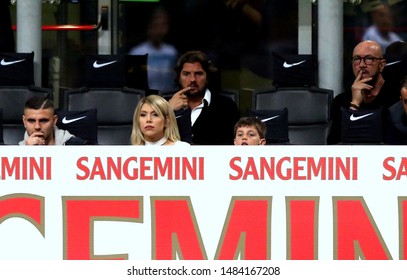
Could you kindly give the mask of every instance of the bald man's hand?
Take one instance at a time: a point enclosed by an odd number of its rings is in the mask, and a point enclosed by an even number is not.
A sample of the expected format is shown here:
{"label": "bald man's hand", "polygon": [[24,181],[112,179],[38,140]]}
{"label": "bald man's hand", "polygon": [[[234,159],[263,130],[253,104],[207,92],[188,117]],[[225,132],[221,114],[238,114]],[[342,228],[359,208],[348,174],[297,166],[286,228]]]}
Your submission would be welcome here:
{"label": "bald man's hand", "polygon": [[369,91],[373,89],[373,86],[372,86],[366,83],[372,80],[372,78],[370,77],[362,79],[363,70],[360,70],[353,83],[351,87],[352,93],[352,103],[358,105],[359,107],[363,100],[363,91],[365,90],[369,90]]}

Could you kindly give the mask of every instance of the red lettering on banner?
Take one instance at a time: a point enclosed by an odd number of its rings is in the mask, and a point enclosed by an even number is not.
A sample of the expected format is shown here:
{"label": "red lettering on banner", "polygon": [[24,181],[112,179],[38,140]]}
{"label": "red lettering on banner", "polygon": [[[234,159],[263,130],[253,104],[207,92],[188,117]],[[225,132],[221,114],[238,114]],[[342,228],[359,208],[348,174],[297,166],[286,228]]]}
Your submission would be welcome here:
{"label": "red lettering on banner", "polygon": [[[173,170],[172,159],[170,158],[166,158],[165,160],[157,162],[157,165],[155,169],[154,170],[154,177],[158,178],[156,177],[163,176],[167,171],[168,173],[169,174],[173,174]],[[179,178],[179,174],[175,174],[176,179],[178,176]],[[173,179],[171,175],[168,179]]]}
{"label": "red lettering on banner", "polygon": [[383,174],[383,179],[386,180],[393,180],[396,175],[397,171],[396,170],[391,164],[392,163],[394,163],[395,159],[394,157],[387,157],[383,162],[383,166],[386,170],[390,172],[390,174],[391,175],[387,176]]}
{"label": "red lettering on banner", "polygon": [[277,161],[276,171],[277,177],[281,179],[282,180],[289,180],[291,179],[292,169],[290,168],[283,168],[283,165],[285,162],[290,163],[290,158],[288,157],[284,157]]}
{"label": "red lettering on banner", "polygon": [[400,260],[406,260],[407,254],[407,197],[400,197],[398,198],[399,208],[399,219],[400,223],[399,224],[400,229],[399,230],[400,256]]}
{"label": "red lettering on banner", "polygon": [[[143,222],[143,198],[131,196],[123,197],[104,197],[62,197],[63,207],[63,215],[64,259],[74,260],[105,259],[128,259],[127,254],[107,255],[97,255],[93,254],[94,241],[94,221],[106,221]],[[252,196],[248,197],[232,197],[214,259],[229,260],[235,259],[254,260],[263,260],[270,259],[271,205],[272,197]],[[191,202],[189,197],[151,197],[151,219],[152,259],[163,260],[177,259],[198,260],[208,259]],[[365,259],[374,260],[393,259],[365,202],[363,197],[333,197],[334,259],[342,260]],[[319,197],[286,197],[287,241],[287,260],[318,260],[318,219]],[[19,217],[30,221],[45,238],[44,213],[45,197],[27,194],[13,194],[0,197],[0,223],[12,217]],[[399,197],[399,241],[400,259],[405,260],[407,252],[407,197]]]}
{"label": "red lettering on banner", "polygon": [[143,222],[142,211],[142,197],[63,197],[64,223],[64,259],[71,260],[120,259],[128,259],[127,254],[123,255],[118,255],[98,256],[94,255],[92,250],[93,246],[93,223],[99,220],[138,222]]}
{"label": "red lettering on banner", "polygon": [[294,166],[293,171],[294,169],[294,174],[293,179],[296,180],[307,180],[307,176],[303,175],[300,175],[299,173],[304,171],[304,163],[302,162],[306,162],[306,158],[304,157],[295,157],[293,162]]}
{"label": "red lettering on banner", "polygon": [[118,158],[107,157],[106,159],[98,157],[91,159],[87,157],[82,157],[77,160],[77,168],[82,172],[75,175],[78,180],[93,180],[97,178],[101,180],[123,179],[132,180],[157,180],[161,178],[169,180],[204,180],[204,157],[194,157],[190,158],[184,157],[169,157],[165,158],[155,157],[131,157],[127,158],[117,157]]}
{"label": "red lettering on banner", "polygon": [[[137,180],[138,178],[138,172],[135,172],[135,169],[130,167],[134,164],[137,163],[137,158],[135,157],[131,157],[126,159],[123,165],[123,177],[129,180]],[[118,179],[122,179],[122,177],[118,175],[116,175],[117,180]],[[117,174],[121,174],[121,169],[119,166],[120,170]],[[118,165],[120,166],[121,159],[120,157],[120,161]],[[110,158],[107,159],[111,160]]]}
{"label": "red lettering on banner", "polygon": [[402,159],[401,157],[401,161],[397,176],[397,180],[400,180],[401,176],[407,176],[407,158],[403,157]]}
{"label": "red lettering on banner", "polygon": [[320,158],[316,163],[314,158],[310,158],[308,162],[308,172],[307,176],[310,177],[314,176],[318,176],[319,173],[321,178],[321,179],[325,180],[327,177],[327,172],[329,175],[328,179],[332,180],[333,176],[333,172],[329,171],[327,171],[325,167],[326,165],[326,158]]}
{"label": "red lettering on banner", "polygon": [[80,171],[84,172],[83,176],[76,174],[76,179],[80,180],[84,180],[88,178],[90,174],[90,170],[88,168],[84,163],[86,163],[88,161],[88,157],[82,157],[77,160],[77,166]]}
{"label": "red lettering on banner", "polygon": [[250,178],[254,180],[263,180],[268,179],[273,180],[277,179],[284,180],[312,180],[316,178],[323,180],[339,180],[343,179],[350,180],[358,180],[358,157],[348,157],[344,158],[336,157],[323,158],[305,157],[288,157],[276,158],[272,157],[268,158],[263,157],[257,158],[249,157],[243,160],[241,157],[233,157],[228,164],[233,172],[229,173],[229,180],[246,180]]}
{"label": "red lettering on banner", "polygon": [[240,253],[240,259],[249,260],[263,260],[270,259],[270,243],[271,197],[233,197],[229,209],[216,254],[215,259],[224,260],[230,260],[237,259]]}
{"label": "red lettering on banner", "polygon": [[150,175],[146,175],[146,173],[150,172],[150,166],[152,159],[151,157],[144,157],[140,158],[140,179],[143,180],[150,180],[154,178]]}
{"label": "red lettering on banner", "polygon": [[[112,175],[113,173],[115,177],[119,179],[121,179],[121,167],[120,169],[121,163],[121,157],[118,157],[116,161],[112,158],[108,157],[107,160],[107,166],[108,166],[107,170],[107,174],[106,176],[108,180],[110,180],[112,179]],[[127,168],[123,169],[126,170],[126,169]]]}
{"label": "red lettering on banner", "polygon": [[44,217],[44,197],[28,194],[13,194],[0,197],[0,223],[10,218],[17,217],[22,218],[28,221],[34,225],[43,236],[45,236]]}
{"label": "red lettering on banner", "polygon": [[93,180],[96,177],[94,176],[100,177],[101,180],[105,180],[107,179],[105,174],[104,171],[104,170],[100,157],[96,157],[95,160],[91,173],[91,175],[89,179]]}
{"label": "red lettering on banner", "polygon": [[238,174],[235,175],[229,174],[229,179],[232,180],[238,180],[242,178],[243,171],[241,167],[237,164],[235,163],[239,163],[241,161],[241,157],[235,157],[230,160],[230,168]]}
{"label": "red lettering on banner", "polygon": [[51,180],[51,157],[41,157],[37,158],[33,157],[16,157],[12,158],[2,157],[1,160],[1,179],[4,180],[10,177],[15,180]]}
{"label": "red lettering on banner", "polygon": [[188,179],[187,175],[189,175],[190,176],[192,180],[204,180],[204,157],[194,157],[192,161],[187,158],[183,157],[177,157],[176,160],[180,161],[174,166],[178,166],[181,167],[180,172],[177,172],[178,175],[176,179],[186,180]]}
{"label": "red lettering on banner", "polygon": [[204,157],[196,157],[191,160],[187,158],[183,157],[176,157],[174,158],[166,158],[163,160],[158,158],[154,158],[154,171],[153,178],[157,178],[167,176],[169,180],[187,180],[189,175],[192,180],[204,180]]}
{"label": "red lettering on banner", "polygon": [[387,157],[383,162],[383,166],[385,170],[390,172],[390,174],[388,175],[383,174],[383,179],[386,180],[400,180],[402,175],[403,176],[407,176],[407,159],[406,157],[402,157],[399,164],[397,170],[396,167],[392,165],[394,164],[395,166],[395,158],[393,157]]}
{"label": "red lettering on banner", "polygon": [[376,260],[384,260],[392,258],[380,233],[363,198],[364,197],[333,197],[334,217],[334,259],[343,260],[365,259]]}
{"label": "red lettering on banner", "polygon": [[286,197],[287,211],[287,254],[287,259],[292,260],[318,260],[318,211],[319,197]]}
{"label": "red lettering on banner", "polygon": [[176,255],[178,254],[179,259],[194,260],[200,260],[207,259],[202,239],[199,232],[198,225],[193,210],[191,202],[189,197],[151,197],[152,219],[153,259],[160,260],[167,260],[176,259]]}
{"label": "red lettering on banner", "polygon": [[253,177],[254,180],[259,180],[259,176],[258,174],[256,165],[253,158],[248,158],[248,163],[247,161],[246,167],[244,173],[244,178],[242,179],[246,180],[248,176]]}

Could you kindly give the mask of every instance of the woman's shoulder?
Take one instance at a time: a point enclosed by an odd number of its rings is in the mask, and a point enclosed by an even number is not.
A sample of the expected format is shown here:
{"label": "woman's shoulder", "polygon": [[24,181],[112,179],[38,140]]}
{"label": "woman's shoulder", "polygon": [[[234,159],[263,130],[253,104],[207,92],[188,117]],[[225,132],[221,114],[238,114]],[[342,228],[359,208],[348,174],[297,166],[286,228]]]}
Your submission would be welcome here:
{"label": "woman's shoulder", "polygon": [[187,142],[181,141],[176,141],[175,143],[174,141],[174,146],[189,146],[191,145]]}

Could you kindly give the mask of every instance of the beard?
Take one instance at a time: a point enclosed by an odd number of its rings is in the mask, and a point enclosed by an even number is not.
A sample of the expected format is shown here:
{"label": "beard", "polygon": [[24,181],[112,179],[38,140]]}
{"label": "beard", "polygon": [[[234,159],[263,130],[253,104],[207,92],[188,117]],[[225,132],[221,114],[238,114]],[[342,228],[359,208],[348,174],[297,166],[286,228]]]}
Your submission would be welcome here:
{"label": "beard", "polygon": [[183,94],[188,97],[188,98],[193,96],[194,95],[190,93],[190,91],[186,92]]}
{"label": "beard", "polygon": [[196,91],[193,93],[190,92],[192,91],[189,91],[184,93],[188,98],[199,97],[203,97],[205,95],[205,91]]}
{"label": "beard", "polygon": [[373,87],[374,87],[378,79],[379,75],[379,73],[376,73],[375,75],[371,77],[372,79],[370,81],[366,82],[366,84],[371,85]]}

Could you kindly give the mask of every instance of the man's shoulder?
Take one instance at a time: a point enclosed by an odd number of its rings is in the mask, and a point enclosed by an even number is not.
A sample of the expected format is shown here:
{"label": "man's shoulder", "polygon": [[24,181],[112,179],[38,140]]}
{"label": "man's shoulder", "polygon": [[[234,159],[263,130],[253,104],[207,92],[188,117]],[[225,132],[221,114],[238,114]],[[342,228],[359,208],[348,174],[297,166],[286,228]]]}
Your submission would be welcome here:
{"label": "man's shoulder", "polygon": [[400,86],[398,83],[390,82],[385,82],[380,90],[380,92],[378,96],[378,98],[384,107],[389,107],[394,104],[398,102],[400,99]]}
{"label": "man's shoulder", "polygon": [[236,104],[232,98],[222,95],[218,93],[213,93],[211,96],[212,101],[210,102],[232,106],[236,105]]}
{"label": "man's shoulder", "polygon": [[345,91],[341,93],[340,93],[334,97],[332,105],[339,105],[341,106],[348,105],[352,98],[351,92],[349,91]]}
{"label": "man's shoulder", "polygon": [[388,110],[388,115],[393,122],[395,122],[399,121],[404,114],[404,110],[403,106],[401,102],[396,102],[396,103],[389,107]]}
{"label": "man's shoulder", "polygon": [[376,25],[370,25],[366,30],[363,37],[364,40],[372,39],[373,38],[377,38],[378,34],[378,30]]}
{"label": "man's shoulder", "polygon": [[167,55],[176,56],[178,53],[176,48],[172,45],[167,43],[163,43],[161,47],[161,51],[162,53]]}
{"label": "man's shoulder", "polygon": [[403,112],[404,110],[403,111],[403,106],[401,102],[396,102],[396,103],[389,107],[389,111],[392,112]]}
{"label": "man's shoulder", "polygon": [[349,90],[345,90],[341,92],[334,97],[334,99],[339,99],[346,98],[352,95],[351,91]]}
{"label": "man's shoulder", "polygon": [[214,111],[222,111],[226,113],[224,114],[230,114],[237,115],[238,113],[238,107],[234,100],[229,97],[218,94],[214,95],[214,93],[212,96],[210,108],[212,107],[213,112]]}
{"label": "man's shoulder", "polygon": [[149,52],[150,50],[150,48],[147,41],[143,42],[141,42],[141,43],[133,47],[129,52],[130,55],[143,55]]}
{"label": "man's shoulder", "polygon": [[65,145],[90,145],[89,141],[83,139],[75,136],[73,136],[65,142]]}
{"label": "man's shoulder", "polygon": [[213,95],[211,102],[211,105],[209,106],[210,110],[213,114],[221,114],[226,119],[231,122],[235,122],[239,119],[240,115],[239,111],[238,106],[232,98],[218,94],[214,95]]}

